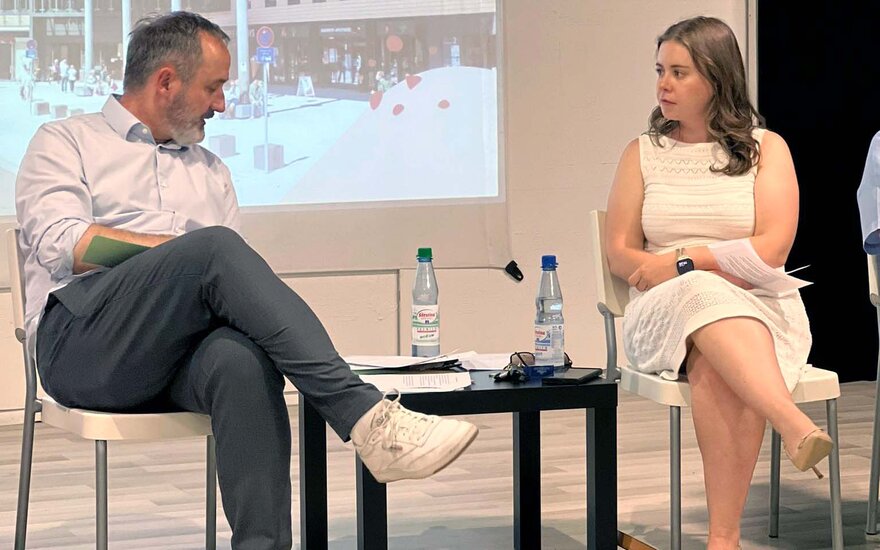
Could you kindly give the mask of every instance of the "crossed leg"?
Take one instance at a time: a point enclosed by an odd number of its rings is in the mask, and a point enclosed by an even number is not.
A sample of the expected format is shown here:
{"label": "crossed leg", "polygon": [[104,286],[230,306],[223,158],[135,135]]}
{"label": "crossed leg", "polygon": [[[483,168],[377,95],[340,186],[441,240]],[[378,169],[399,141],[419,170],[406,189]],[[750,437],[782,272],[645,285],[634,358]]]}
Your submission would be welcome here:
{"label": "crossed leg", "polygon": [[717,321],[703,327],[690,335],[694,343],[687,364],[695,428],[703,462],[709,517],[709,537],[708,546],[710,550],[736,548],[739,543],[740,521],[763,437],[766,420],[782,435],[787,448],[793,450],[804,435],[816,429],[816,425],[795,405],[786,386],[777,362],[772,337],[764,324],[753,318],[739,317]]}

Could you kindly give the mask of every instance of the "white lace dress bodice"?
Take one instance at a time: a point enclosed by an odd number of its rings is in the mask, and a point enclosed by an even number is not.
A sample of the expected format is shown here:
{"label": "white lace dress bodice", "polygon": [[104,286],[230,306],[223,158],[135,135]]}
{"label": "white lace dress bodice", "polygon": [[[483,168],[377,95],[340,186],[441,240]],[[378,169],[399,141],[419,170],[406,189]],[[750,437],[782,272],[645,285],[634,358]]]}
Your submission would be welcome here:
{"label": "white lace dress bodice", "polygon": [[[711,273],[697,270],[667,281],[643,293],[631,288],[631,299],[624,314],[623,335],[625,352],[631,366],[639,371],[658,374],[669,379],[676,379],[687,353],[689,336],[696,330],[712,322],[731,317],[752,317],[764,323],[772,335],[781,371],[789,391],[795,387],[806,362],[812,342],[808,320],[798,291],[779,297],[760,290],[746,291]],[[743,175],[733,177],[711,171],[711,167],[726,165],[726,153],[715,143],[686,144],[662,136],[658,147],[644,134],[639,140],[641,170],[644,182],[642,221],[646,251],[659,254],[681,247],[697,246],[752,236],[755,224],[754,186],[757,168]],[[765,130],[756,129],[754,134],[759,143]]]}

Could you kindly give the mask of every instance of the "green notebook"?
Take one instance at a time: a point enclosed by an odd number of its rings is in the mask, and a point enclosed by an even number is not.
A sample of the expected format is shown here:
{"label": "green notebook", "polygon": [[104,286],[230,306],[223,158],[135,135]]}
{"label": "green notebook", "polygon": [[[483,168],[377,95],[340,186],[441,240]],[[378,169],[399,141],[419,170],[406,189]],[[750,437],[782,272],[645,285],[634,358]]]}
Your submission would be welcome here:
{"label": "green notebook", "polygon": [[134,256],[151,248],[149,247],[109,238],[101,236],[94,236],[81,260],[85,263],[109,267],[113,267]]}

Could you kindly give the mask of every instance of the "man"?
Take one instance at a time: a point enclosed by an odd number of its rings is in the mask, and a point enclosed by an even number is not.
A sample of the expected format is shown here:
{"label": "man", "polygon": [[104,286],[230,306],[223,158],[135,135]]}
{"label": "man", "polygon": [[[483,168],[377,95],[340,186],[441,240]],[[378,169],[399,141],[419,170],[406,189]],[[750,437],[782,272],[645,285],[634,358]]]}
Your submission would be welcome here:
{"label": "man", "polygon": [[[109,96],[102,112],[44,124],[32,139],[16,181],[16,205],[26,263],[28,339],[46,392],[67,406],[108,410],[143,410],[167,405],[210,414],[216,440],[218,473],[225,511],[233,531],[232,546],[237,549],[290,548],[290,427],[282,392],[286,375],[343,439],[351,438],[364,463],[379,481],[426,477],[449,464],[466,448],[478,433],[472,424],[408,411],[353,375],[333,347],[323,327],[305,303],[281,281],[238,234],[239,210],[228,169],[212,154],[196,144],[204,138],[205,121],[225,108],[222,86],[229,79],[228,37],[218,26],[195,14],[177,12],[141,21],[131,35],[122,97]],[[88,264],[83,256],[96,235],[152,247],[111,269]]]}

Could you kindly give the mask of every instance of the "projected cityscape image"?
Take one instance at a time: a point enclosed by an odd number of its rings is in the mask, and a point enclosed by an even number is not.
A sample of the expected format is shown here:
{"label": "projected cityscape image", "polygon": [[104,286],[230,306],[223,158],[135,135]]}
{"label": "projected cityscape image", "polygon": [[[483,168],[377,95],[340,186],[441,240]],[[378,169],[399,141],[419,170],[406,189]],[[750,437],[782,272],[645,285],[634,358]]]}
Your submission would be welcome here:
{"label": "projected cityscape image", "polygon": [[[497,71],[495,3],[478,0],[455,1],[429,0],[421,2],[355,1],[259,0],[231,4],[210,0],[179,7],[198,12],[217,23],[230,37],[230,80],[224,88],[227,109],[208,122],[203,145],[222,158],[232,173],[241,206],[291,205],[407,200],[492,198],[499,196]],[[100,111],[109,93],[122,94],[123,51],[122,2],[131,2],[132,26],[142,15],[173,8],[167,0],[94,0],[88,12],[82,0],[0,0],[0,20],[18,32],[0,32],[0,201],[0,214],[12,214],[15,175],[30,138],[42,123]],[[246,26],[236,17],[238,9],[246,9]],[[236,38],[243,28],[248,34],[247,46]],[[447,3],[461,13],[451,13]]]}

